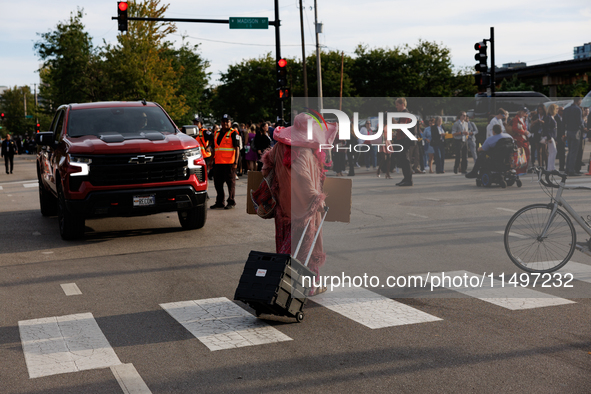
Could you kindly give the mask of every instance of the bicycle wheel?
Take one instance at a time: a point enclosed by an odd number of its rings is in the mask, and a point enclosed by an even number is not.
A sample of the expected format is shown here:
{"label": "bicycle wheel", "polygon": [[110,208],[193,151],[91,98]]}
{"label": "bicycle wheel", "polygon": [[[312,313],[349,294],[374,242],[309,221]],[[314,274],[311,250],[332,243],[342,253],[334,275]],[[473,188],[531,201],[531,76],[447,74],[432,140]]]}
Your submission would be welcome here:
{"label": "bicycle wheel", "polygon": [[552,205],[540,204],[534,204],[523,208],[513,215],[506,227],[504,235],[504,242],[506,251],[512,262],[522,269],[528,272],[542,273],[555,271],[565,265],[573,255],[576,244],[576,233],[571,220],[564,212],[558,209],[549,227],[545,237],[541,240],[540,236],[549,220],[552,209]]}

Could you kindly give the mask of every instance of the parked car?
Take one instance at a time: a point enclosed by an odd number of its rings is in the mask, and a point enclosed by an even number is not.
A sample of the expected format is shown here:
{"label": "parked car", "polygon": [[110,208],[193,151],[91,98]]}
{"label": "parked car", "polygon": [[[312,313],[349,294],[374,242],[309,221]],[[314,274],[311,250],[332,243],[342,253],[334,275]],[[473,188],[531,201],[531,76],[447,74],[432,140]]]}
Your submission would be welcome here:
{"label": "parked car", "polygon": [[37,168],[41,213],[46,216],[58,214],[60,236],[65,239],[74,239],[84,235],[85,219],[113,216],[138,216],[177,210],[180,223],[184,229],[195,229],[203,227],[206,221],[207,180],[205,163],[197,141],[179,130],[164,109],[159,104],[143,101],[139,102],[108,102],[62,105],[57,110],[49,131],[36,134],[36,142],[41,148],[37,156]]}

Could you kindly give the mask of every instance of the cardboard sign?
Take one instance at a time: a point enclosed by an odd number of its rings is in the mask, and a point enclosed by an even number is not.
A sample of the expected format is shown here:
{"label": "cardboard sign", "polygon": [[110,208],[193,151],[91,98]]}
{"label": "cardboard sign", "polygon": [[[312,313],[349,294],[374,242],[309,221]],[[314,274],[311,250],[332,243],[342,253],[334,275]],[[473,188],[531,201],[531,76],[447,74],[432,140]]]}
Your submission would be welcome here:
{"label": "cardboard sign", "polygon": [[263,180],[262,172],[258,171],[248,171],[247,187],[246,198],[246,206],[248,214],[256,214],[253,203],[251,197],[251,190],[256,191],[260,185]]}
{"label": "cardboard sign", "polygon": [[351,210],[352,204],[352,180],[349,178],[335,178],[327,177],[324,182],[324,191],[327,196],[324,203],[329,207],[329,210],[325,221],[332,222],[341,222],[350,223]]}
{"label": "cardboard sign", "polygon": [[[325,220],[329,222],[342,222],[349,223],[350,219],[352,202],[352,180],[347,178],[336,178],[326,177],[324,184],[324,191],[327,195],[325,203],[330,209]],[[263,180],[262,172],[257,171],[249,171],[248,176],[246,198],[247,214],[256,214],[250,195],[251,191],[257,190]]]}

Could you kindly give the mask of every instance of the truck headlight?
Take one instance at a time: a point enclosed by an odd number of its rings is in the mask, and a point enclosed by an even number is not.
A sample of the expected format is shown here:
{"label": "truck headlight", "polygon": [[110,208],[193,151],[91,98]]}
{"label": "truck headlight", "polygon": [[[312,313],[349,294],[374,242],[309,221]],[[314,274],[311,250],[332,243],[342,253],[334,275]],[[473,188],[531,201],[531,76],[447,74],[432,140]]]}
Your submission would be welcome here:
{"label": "truck headlight", "polygon": [[184,160],[187,160],[189,169],[190,168],[194,168],[198,167],[197,160],[201,158],[202,158],[201,148],[194,148],[192,149],[186,150],[183,155]]}
{"label": "truck headlight", "polygon": [[74,167],[76,170],[71,173],[71,176],[88,176],[90,167],[89,166],[92,162],[92,158],[77,156],[72,156],[68,155],[69,161],[70,166]]}

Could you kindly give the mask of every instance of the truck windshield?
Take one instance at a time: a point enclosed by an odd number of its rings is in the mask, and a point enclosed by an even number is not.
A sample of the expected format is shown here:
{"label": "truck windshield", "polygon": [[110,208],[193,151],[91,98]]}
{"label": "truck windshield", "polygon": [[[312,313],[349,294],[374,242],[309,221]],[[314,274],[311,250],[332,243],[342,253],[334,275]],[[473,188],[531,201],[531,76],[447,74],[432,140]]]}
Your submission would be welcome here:
{"label": "truck windshield", "polygon": [[151,131],[175,133],[175,127],[162,110],[158,107],[118,107],[116,108],[91,108],[70,110],[67,131],[69,136],[76,137],[91,135],[97,136],[116,133],[124,135],[135,134]]}

